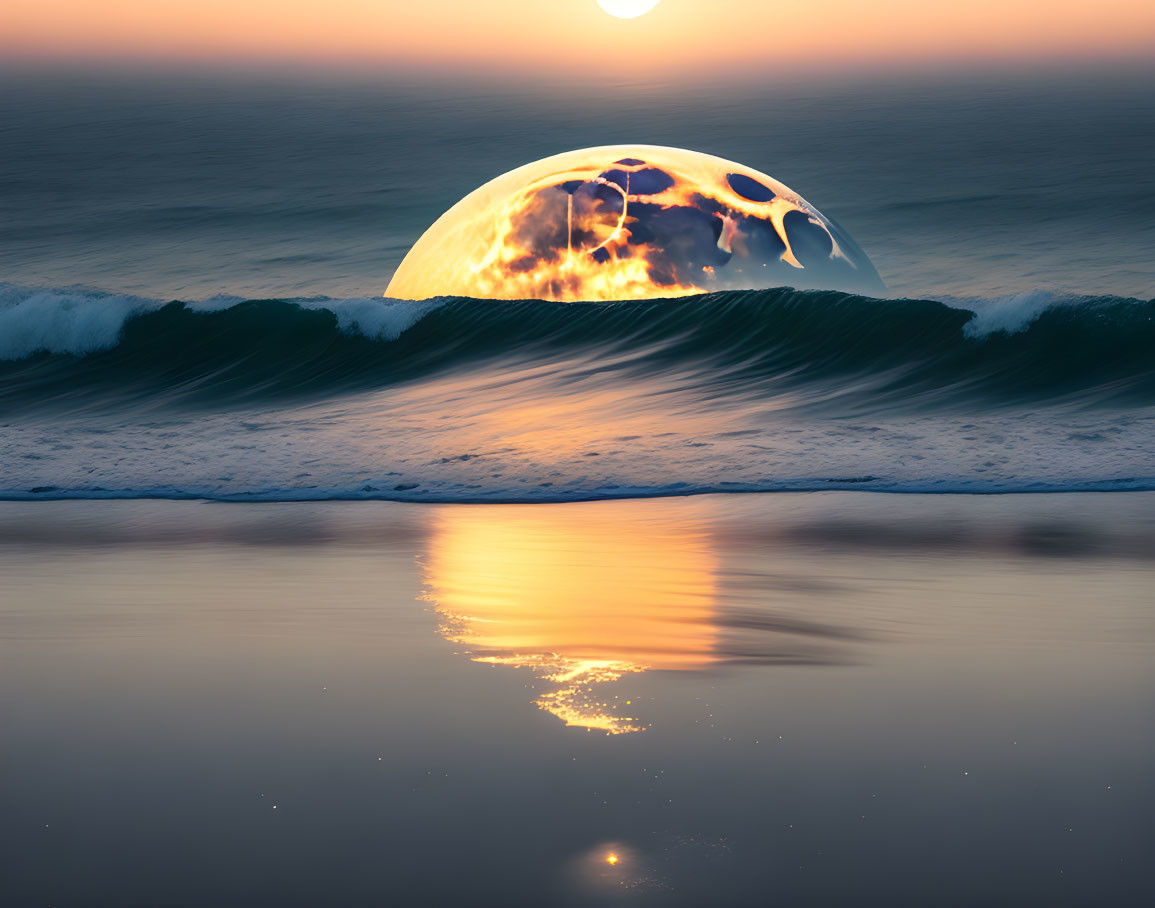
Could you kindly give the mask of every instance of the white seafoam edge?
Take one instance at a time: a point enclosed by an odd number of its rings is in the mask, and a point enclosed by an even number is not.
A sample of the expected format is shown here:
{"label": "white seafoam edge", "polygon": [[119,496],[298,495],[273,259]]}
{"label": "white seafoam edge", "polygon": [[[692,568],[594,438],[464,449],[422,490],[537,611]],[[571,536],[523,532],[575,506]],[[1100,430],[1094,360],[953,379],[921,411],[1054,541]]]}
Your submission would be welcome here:
{"label": "white seafoam edge", "polygon": [[[82,356],[116,347],[125,324],[132,318],[155,311],[166,305],[167,301],[80,288],[39,289],[0,284],[0,360],[17,360],[42,352]],[[378,297],[344,299],[287,299],[303,308],[329,310],[336,316],[339,330],[347,334],[359,334],[372,339],[393,340],[440,304],[437,300],[415,303]],[[195,312],[222,311],[245,301],[237,297],[216,297],[208,300],[185,302],[186,307]]]}

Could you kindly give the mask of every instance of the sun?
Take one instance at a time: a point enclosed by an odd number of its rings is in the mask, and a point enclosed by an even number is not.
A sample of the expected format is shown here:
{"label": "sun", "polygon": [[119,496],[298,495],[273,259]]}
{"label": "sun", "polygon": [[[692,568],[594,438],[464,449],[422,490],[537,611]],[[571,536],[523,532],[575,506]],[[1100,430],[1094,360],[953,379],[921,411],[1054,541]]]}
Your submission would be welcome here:
{"label": "sun", "polygon": [[639,17],[647,13],[657,6],[659,0],[598,0],[598,4],[608,13],[619,18],[634,18]]}

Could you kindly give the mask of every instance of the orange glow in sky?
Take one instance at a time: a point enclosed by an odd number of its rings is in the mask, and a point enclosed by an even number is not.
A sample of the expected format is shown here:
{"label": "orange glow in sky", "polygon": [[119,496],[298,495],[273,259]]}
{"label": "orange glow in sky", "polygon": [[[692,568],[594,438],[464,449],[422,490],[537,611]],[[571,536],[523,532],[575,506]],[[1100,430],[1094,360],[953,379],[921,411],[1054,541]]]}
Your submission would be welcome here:
{"label": "orange glow in sky", "polygon": [[753,66],[771,69],[805,62],[814,66],[998,58],[1010,61],[1073,57],[1098,58],[1147,55],[1155,38],[1155,4],[1149,0],[1052,0],[949,0],[935,3],[928,0],[827,0],[812,4],[782,4],[735,0],[664,0],[644,16],[632,19],[612,18],[593,0],[427,0],[419,3],[385,0],[99,0],[6,0],[0,13],[0,54],[18,59],[292,61],[484,66],[559,70],[702,73]]}

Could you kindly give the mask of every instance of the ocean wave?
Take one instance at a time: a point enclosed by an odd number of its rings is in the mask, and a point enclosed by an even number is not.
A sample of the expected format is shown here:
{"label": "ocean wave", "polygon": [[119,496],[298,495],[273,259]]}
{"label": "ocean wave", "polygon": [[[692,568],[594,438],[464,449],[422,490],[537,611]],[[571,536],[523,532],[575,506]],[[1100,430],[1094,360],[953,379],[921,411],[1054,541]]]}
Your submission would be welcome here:
{"label": "ocean wave", "polygon": [[314,397],[385,387],[435,373],[506,363],[510,369],[577,359],[595,369],[599,362],[621,380],[660,375],[706,394],[747,396],[796,389],[800,399],[815,407],[987,407],[1029,402],[1148,404],[1155,396],[1155,301],[1040,293],[984,300],[882,300],[831,292],[784,289],[726,292],[683,299],[567,304],[537,301],[338,299],[163,301],[76,288],[33,289],[0,284],[0,409],[124,406],[138,400],[161,406],[238,404],[273,398]]}
{"label": "ocean wave", "polygon": [[[204,314],[224,311],[247,303],[243,298],[223,295],[203,300],[165,303],[161,300],[103,292],[80,287],[49,289],[27,288],[0,283],[0,361],[18,360],[45,353],[84,356],[113,349],[122,341],[126,323],[171,307],[192,314]],[[334,299],[322,297],[287,301],[299,311],[323,310],[335,317],[337,331],[376,340],[394,340],[435,304],[406,302],[381,298]]]}

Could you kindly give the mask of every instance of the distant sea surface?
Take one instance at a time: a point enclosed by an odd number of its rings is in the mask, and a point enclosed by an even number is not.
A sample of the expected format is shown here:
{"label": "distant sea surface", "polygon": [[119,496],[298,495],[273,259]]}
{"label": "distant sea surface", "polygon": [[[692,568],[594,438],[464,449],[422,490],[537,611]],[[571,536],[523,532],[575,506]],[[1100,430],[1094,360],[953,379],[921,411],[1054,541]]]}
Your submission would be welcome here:
{"label": "distant sea surface", "polygon": [[[913,492],[1155,489],[1155,170],[1155,101],[1147,73],[774,81],[759,84],[504,86],[420,77],[339,78],[6,71],[0,101],[0,497],[196,497],[249,500],[369,497],[448,501],[558,500],[696,492],[847,488]],[[891,291],[889,300],[775,289],[666,301],[587,305],[447,299],[415,304],[380,298],[403,254],[437,216],[476,186],[522,163],[574,147],[633,142],[684,146],[740,161],[780,179],[839,221],[869,254]]]}

